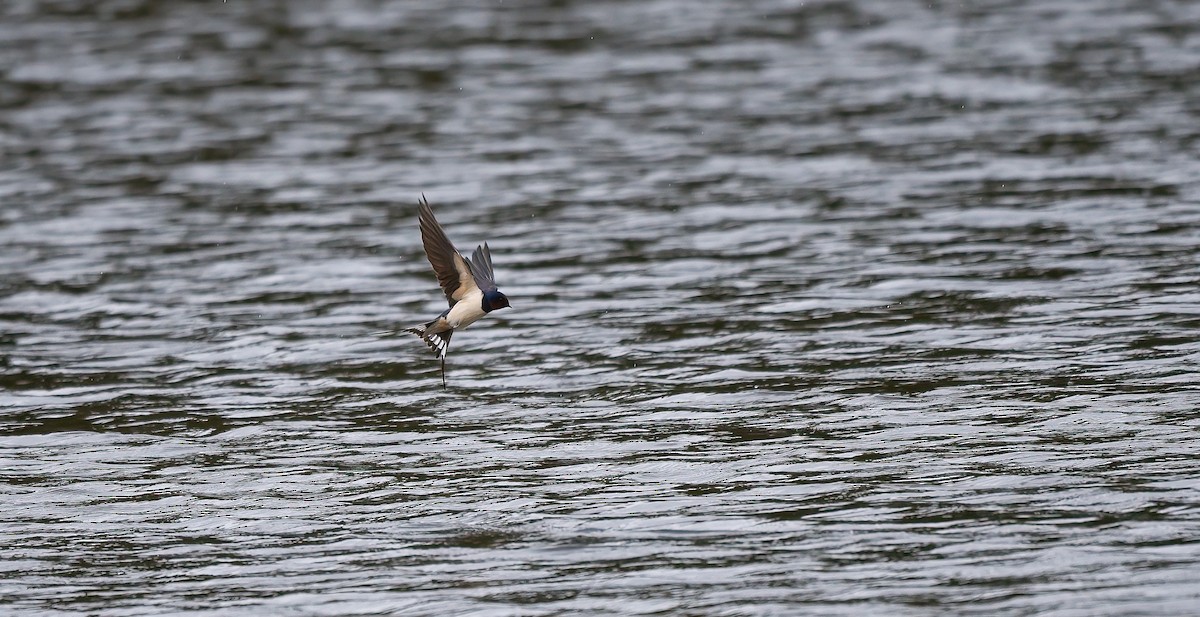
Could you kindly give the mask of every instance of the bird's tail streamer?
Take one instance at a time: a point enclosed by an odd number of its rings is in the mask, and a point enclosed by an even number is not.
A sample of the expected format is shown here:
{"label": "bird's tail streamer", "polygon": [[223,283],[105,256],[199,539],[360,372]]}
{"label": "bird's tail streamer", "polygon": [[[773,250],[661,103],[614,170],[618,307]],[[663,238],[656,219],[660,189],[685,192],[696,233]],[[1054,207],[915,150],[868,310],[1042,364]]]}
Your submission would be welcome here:
{"label": "bird's tail streamer", "polygon": [[441,369],[443,388],[446,388],[445,371],[445,359],[451,337],[454,330],[448,330],[441,332],[429,332],[428,328],[430,324],[424,324],[405,329],[404,331],[416,335],[430,347],[437,355],[441,361]]}

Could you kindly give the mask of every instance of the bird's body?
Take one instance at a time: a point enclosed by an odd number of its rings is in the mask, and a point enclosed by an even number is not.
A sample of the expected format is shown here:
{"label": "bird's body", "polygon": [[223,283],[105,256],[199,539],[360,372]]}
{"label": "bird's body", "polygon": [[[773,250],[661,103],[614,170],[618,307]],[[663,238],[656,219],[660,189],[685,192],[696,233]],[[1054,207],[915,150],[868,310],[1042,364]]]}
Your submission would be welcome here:
{"label": "bird's body", "polygon": [[477,290],[466,295],[446,312],[444,319],[451,329],[465,328],[487,314],[482,307],[483,293]]}
{"label": "bird's body", "polygon": [[422,195],[419,220],[424,249],[449,303],[449,308],[432,321],[404,330],[419,337],[441,358],[443,383],[445,387],[445,359],[452,334],[459,329],[464,329],[493,310],[510,306],[507,297],[496,288],[489,247],[486,243],[476,248],[469,261],[454,248]]}

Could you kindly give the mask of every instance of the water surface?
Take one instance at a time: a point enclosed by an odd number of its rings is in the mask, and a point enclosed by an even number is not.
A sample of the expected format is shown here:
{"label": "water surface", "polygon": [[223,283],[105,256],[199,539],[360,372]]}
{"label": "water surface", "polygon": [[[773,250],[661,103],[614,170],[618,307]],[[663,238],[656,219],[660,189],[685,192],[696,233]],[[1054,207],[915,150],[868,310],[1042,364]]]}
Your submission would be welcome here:
{"label": "water surface", "polygon": [[[1200,193],[1196,164],[1200,8],[1181,3],[713,2],[365,2],[64,2],[7,4],[0,27],[0,613],[27,615],[793,615],[1178,615],[1200,602],[1200,466],[1196,454],[1200,304]],[[419,243],[415,200],[424,192],[461,250],[489,241],[501,287],[514,304],[454,337],[443,391],[435,358],[402,329],[445,308]]]}

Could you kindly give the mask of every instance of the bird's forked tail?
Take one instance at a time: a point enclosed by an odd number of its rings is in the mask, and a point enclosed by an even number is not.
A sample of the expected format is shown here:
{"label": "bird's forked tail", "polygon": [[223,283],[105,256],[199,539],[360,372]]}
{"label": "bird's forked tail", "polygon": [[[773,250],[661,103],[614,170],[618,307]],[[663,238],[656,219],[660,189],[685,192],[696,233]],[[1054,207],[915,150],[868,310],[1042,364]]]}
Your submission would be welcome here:
{"label": "bird's forked tail", "polygon": [[430,332],[429,327],[437,322],[436,321],[404,329],[404,331],[416,335],[432,349],[439,358],[444,359],[446,355],[453,330],[447,330],[439,332]]}
{"label": "bird's forked tail", "polygon": [[450,340],[453,333],[452,329],[436,332],[430,332],[428,328],[438,322],[436,319],[435,321],[405,329],[404,331],[416,335],[434,351],[441,361],[441,365],[443,388],[446,384],[445,379],[445,358],[447,353]]}

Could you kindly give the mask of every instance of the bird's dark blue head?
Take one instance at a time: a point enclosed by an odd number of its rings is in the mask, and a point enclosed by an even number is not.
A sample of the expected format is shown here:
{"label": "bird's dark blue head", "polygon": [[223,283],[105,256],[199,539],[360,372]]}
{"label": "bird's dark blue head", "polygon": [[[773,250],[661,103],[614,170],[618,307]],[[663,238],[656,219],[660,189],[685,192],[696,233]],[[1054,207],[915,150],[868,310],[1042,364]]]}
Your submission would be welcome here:
{"label": "bird's dark blue head", "polygon": [[510,307],[509,300],[504,294],[497,290],[493,290],[485,293],[482,302],[482,307],[486,314],[494,310],[507,307]]}

